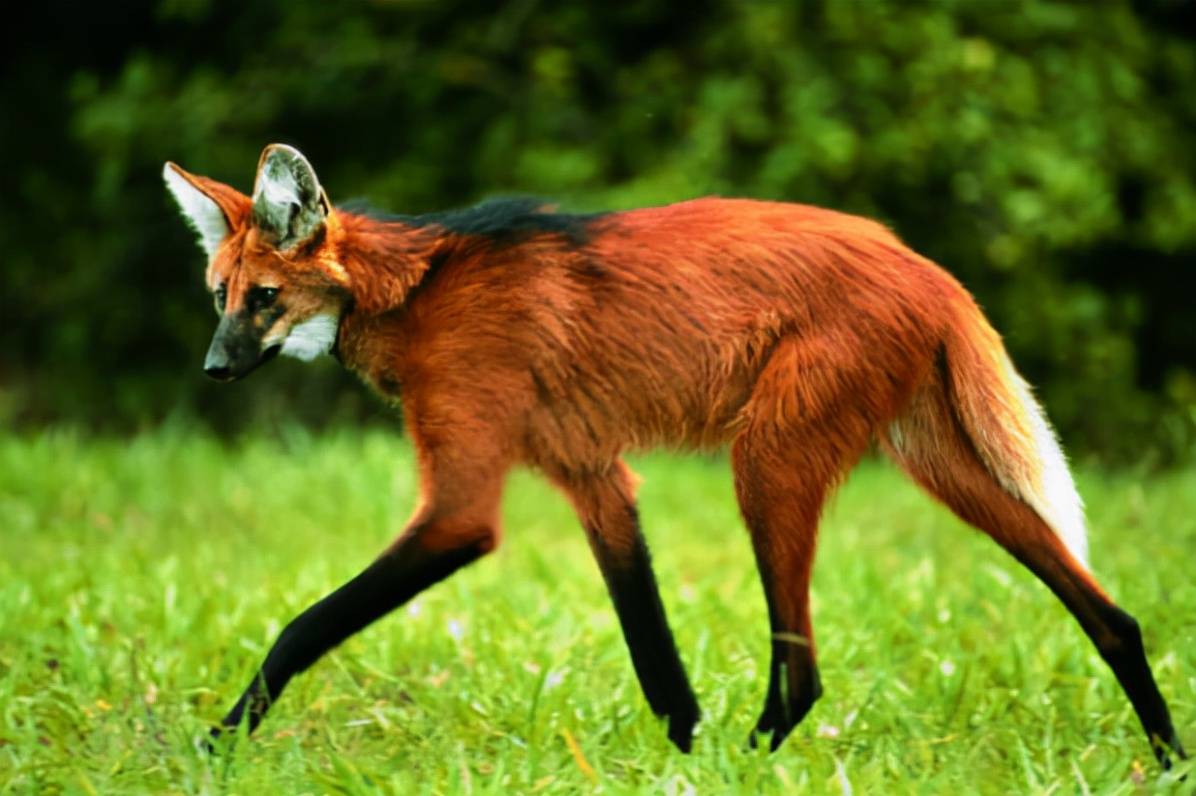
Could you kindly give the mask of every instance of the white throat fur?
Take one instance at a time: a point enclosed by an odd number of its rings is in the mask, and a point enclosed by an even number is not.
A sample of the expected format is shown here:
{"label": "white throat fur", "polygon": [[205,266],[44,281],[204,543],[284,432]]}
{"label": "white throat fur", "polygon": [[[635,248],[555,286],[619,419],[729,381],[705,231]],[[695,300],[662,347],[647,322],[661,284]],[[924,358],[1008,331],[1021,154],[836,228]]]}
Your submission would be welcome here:
{"label": "white throat fur", "polygon": [[322,355],[330,353],[336,341],[339,324],[339,320],[336,316],[328,314],[318,314],[292,327],[283,343],[279,353],[305,361],[310,361]]}

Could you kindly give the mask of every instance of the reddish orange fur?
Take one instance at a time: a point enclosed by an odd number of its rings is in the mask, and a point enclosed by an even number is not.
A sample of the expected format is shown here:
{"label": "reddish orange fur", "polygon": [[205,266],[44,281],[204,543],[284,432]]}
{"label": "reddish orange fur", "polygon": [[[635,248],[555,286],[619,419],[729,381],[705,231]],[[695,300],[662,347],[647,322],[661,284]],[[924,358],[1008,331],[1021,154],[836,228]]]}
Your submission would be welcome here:
{"label": "reddish orange fur", "polygon": [[[755,424],[757,434],[784,434],[786,428],[810,423],[851,423],[852,428],[831,432],[833,445],[855,447],[861,425],[872,431],[899,411],[915,382],[927,372],[942,338],[944,301],[962,288],[874,223],[814,208],[730,200],[700,200],[662,208],[621,213],[597,221],[584,249],[547,235],[509,248],[494,249],[350,216],[345,219],[339,259],[352,275],[375,269],[379,252],[392,253],[391,266],[382,270],[390,291],[380,295],[377,281],[353,279],[358,306],[394,308],[386,314],[355,313],[346,318],[339,347],[343,360],[375,385],[399,383],[419,443],[432,416],[448,413],[470,430],[467,448],[497,447],[508,462],[525,462],[562,476],[607,468],[625,450],[651,446],[712,447]],[[408,301],[405,297],[431,259],[451,247],[459,253]]]}
{"label": "reddish orange fur", "polygon": [[[819,511],[827,495],[875,436],[899,416],[917,387],[927,382],[950,327],[974,305],[957,280],[909,249],[880,224],[858,217],[802,205],[713,198],[607,215],[592,222],[585,246],[547,233],[510,246],[343,212],[308,258],[341,264],[355,305],[342,322],[338,355],[379,391],[401,400],[420,461],[422,497],[416,524],[454,519],[442,533],[448,546],[464,533],[497,536],[498,506],[504,474],[517,463],[534,466],[567,491],[582,517],[618,510],[634,489],[619,458],[625,451],[659,445],[706,449],[733,441],[737,491],[761,554],[785,571],[775,586],[795,614],[784,619],[811,635],[804,606]],[[228,278],[250,280],[255,262],[277,274],[279,254],[254,242],[252,229],[238,251],[241,272]],[[429,283],[421,279],[436,258],[443,263]]]}
{"label": "reddish orange fur", "polygon": [[[959,282],[873,221],[809,206],[712,198],[588,218],[582,241],[551,231],[531,232],[518,241],[455,233],[433,223],[385,221],[335,210],[317,238],[284,255],[262,242],[246,224],[249,200],[226,186],[184,175],[223,208],[233,230],[210,264],[209,282],[240,286],[270,280],[306,286],[310,308],[343,307],[336,349],[342,361],[384,395],[401,400],[420,467],[421,498],[407,531],[393,549],[453,550],[468,544],[490,550],[498,541],[498,512],[505,475],[516,464],[537,468],[568,495],[607,565],[646,559],[634,514],[635,479],[620,457],[627,451],[655,446],[710,448],[731,443],[736,493],[749,529],[769,601],[774,650],[773,684],[758,729],[777,732],[774,748],[820,693],[807,597],[820,511],[828,495],[874,438],[925,488],[1028,565],[1066,602],[1116,670],[1150,732],[1173,732],[1146,665],[1132,620],[1118,611],[1024,495],[1040,498],[1042,430],[1038,436],[998,337]],[[679,744],[685,748],[697,707],[683,709]]]}

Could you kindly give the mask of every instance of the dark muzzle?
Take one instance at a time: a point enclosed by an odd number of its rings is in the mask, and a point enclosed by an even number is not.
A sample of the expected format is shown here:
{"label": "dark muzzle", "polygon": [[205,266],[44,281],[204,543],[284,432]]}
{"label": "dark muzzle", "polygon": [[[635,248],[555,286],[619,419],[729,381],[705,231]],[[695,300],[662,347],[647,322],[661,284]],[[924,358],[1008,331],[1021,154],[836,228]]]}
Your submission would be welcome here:
{"label": "dark muzzle", "polygon": [[242,378],[278,354],[281,346],[275,345],[263,351],[262,346],[261,332],[247,315],[239,313],[222,317],[214,335],[203,364],[204,372],[211,378],[224,382],[230,382]]}

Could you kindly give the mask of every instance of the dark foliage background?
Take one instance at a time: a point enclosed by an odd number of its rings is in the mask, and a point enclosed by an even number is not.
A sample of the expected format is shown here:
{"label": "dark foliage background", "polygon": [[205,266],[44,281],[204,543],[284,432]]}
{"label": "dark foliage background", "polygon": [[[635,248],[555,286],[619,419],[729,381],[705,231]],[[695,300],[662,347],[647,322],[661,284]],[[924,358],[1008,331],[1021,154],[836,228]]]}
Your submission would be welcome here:
{"label": "dark foliage background", "polygon": [[1190,0],[1086,4],[1026,0],[959,2],[690,2],[328,3],[167,0],[113,4],[25,3],[5,24],[0,148],[5,160],[0,222],[4,343],[0,352],[0,420],[23,425],[56,420],[129,430],[173,416],[197,417],[230,431],[298,418],[315,424],[382,417],[382,409],[333,365],[276,364],[232,388],[205,382],[198,367],[214,321],[201,282],[202,259],[160,183],[164,159],[248,190],[258,152],[269,141],[293,142],[311,158],[335,202],[360,197],[404,213],[440,209],[499,193],[541,193],[577,210],[629,207],[715,193],[811,202],[880,217],[914,246],[954,271],[977,294],[1072,448],[1114,458],[1187,459],[1196,445],[1196,314],[1192,280],[1196,251],[1196,7]]}

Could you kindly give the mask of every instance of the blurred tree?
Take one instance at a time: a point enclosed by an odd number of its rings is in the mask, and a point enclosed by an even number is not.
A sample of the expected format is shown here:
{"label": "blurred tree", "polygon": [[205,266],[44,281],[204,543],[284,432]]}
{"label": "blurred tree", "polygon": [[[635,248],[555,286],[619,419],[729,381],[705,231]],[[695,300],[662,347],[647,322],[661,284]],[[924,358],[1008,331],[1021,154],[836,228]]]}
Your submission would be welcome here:
{"label": "blurred tree", "polygon": [[1116,456],[1140,456],[1148,443],[1165,458],[1191,455],[1196,445],[1196,319],[1188,293],[1196,251],[1196,3],[1186,0],[1083,5],[1045,0],[908,2],[695,3],[683,10],[664,0],[624,3],[442,3],[414,0],[354,4],[167,0],[110,7],[49,2],[23,8],[30,17],[7,28],[0,141],[9,157],[9,189],[0,194],[5,286],[0,301],[9,340],[0,356],[1,412],[24,422],[61,418],[127,426],[183,411],[232,428],[296,414],[310,423],[378,412],[336,369],[274,364],[247,387],[207,385],[198,367],[213,321],[199,278],[202,262],[159,182],[164,159],[248,189],[258,151],[268,141],[289,141],[307,152],[336,202],[359,196],[404,213],[438,209],[504,192],[543,193],[574,209],[636,206],[716,193],[811,202],[879,217],[917,248],[952,270],[978,295],[1071,446]]}

